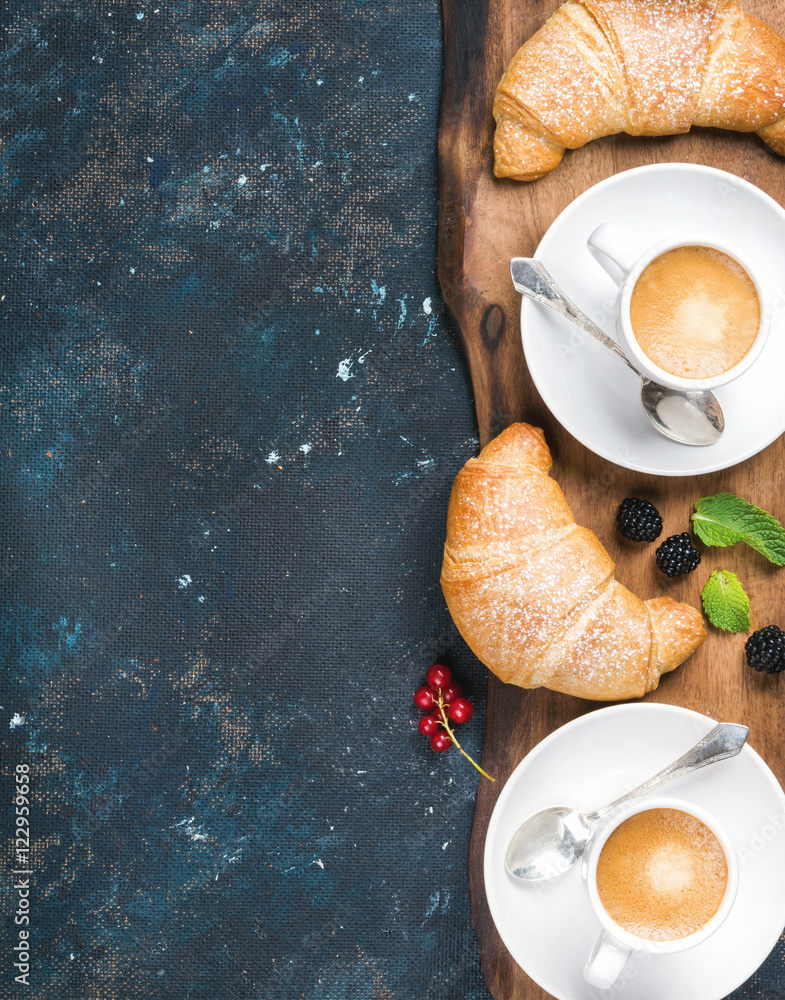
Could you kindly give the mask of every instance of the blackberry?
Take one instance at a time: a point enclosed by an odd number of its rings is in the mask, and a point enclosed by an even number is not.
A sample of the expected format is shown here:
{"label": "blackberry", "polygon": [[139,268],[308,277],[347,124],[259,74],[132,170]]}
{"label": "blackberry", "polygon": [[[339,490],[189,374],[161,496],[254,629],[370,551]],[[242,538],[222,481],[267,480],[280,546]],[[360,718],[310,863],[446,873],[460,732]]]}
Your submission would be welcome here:
{"label": "blackberry", "polygon": [[690,536],[686,531],[680,534],[668,537],[656,550],[656,559],[659,569],[669,577],[674,577],[691,572],[697,567],[701,560],[701,554],[692,544]]}
{"label": "blackberry", "polygon": [[769,625],[753,633],[747,640],[745,644],[745,652],[748,665],[758,671],[763,671],[770,674],[775,674],[785,670],[785,633],[776,625]]}
{"label": "blackberry", "polygon": [[662,518],[656,508],[648,501],[633,497],[628,497],[622,501],[616,517],[617,525],[620,532],[625,539],[636,542],[653,541],[661,534],[663,526]]}

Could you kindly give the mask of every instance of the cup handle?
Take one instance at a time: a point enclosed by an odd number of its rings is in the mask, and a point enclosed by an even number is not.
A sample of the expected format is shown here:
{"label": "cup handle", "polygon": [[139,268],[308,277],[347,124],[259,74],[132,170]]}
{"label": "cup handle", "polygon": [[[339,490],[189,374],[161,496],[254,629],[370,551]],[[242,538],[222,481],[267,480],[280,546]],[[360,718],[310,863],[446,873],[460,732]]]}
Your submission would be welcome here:
{"label": "cup handle", "polygon": [[588,983],[601,989],[608,989],[614,984],[621,974],[631,955],[631,950],[618,942],[603,931],[599,935],[587,960],[584,967],[583,976]]}
{"label": "cup handle", "polygon": [[587,241],[587,248],[592,255],[617,284],[622,283],[640,255],[633,245],[628,235],[623,231],[614,225],[606,223],[599,226],[592,232]]}

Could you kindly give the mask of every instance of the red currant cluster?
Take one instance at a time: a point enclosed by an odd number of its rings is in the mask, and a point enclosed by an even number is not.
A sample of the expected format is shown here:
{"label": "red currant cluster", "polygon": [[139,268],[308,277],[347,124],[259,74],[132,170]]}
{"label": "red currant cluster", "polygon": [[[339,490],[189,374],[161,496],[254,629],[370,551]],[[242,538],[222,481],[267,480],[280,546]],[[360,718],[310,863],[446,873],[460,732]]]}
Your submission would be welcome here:
{"label": "red currant cluster", "polygon": [[470,701],[463,696],[462,688],[452,679],[450,669],[438,663],[431,666],[426,673],[427,684],[415,690],[414,701],[417,707],[429,713],[419,719],[418,726],[419,732],[428,737],[432,750],[439,752],[447,750],[452,744],[489,780],[496,780],[489,775],[462,749],[449,723],[464,723],[469,721],[473,714],[473,707]]}

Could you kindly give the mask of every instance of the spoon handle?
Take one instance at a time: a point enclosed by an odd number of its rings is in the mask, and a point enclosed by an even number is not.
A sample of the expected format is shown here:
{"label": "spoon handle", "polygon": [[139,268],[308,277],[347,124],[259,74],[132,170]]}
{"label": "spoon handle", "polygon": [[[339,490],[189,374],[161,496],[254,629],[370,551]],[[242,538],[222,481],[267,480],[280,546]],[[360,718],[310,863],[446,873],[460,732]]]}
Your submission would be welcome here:
{"label": "spoon handle", "polygon": [[538,260],[527,258],[513,258],[510,263],[510,267],[513,283],[517,291],[533,300],[550,307],[574,323],[609,349],[635,372],[641,374],[633,366],[617,343],[611,338],[565,295],[544,266]]}
{"label": "spoon handle", "polygon": [[748,734],[748,727],[738,724],[722,723],[717,725],[691,749],[658,773],[611,803],[593,813],[588,814],[584,817],[590,823],[596,821],[627,800],[645,795],[669,781],[712,763],[737,755],[744,745]]}

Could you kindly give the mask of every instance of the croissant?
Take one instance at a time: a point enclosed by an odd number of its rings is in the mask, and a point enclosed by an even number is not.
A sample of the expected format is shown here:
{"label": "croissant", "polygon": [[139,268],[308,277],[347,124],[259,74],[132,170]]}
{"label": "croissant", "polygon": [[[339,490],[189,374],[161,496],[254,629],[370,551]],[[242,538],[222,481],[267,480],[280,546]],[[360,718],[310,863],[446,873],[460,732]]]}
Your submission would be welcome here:
{"label": "croissant", "polygon": [[736,0],[569,0],[517,51],[496,88],[493,110],[496,126],[494,146],[496,176],[528,181],[537,179],[558,165],[566,148],[575,149],[596,138],[621,132],[639,136],[682,133],[694,125],[757,133],[777,154],[785,155],[785,39],[766,24],[743,11]]}
{"label": "croissant", "polygon": [[638,697],[658,686],[660,675],[681,664],[707,637],[697,610],[666,596],[643,602],[614,579],[614,563],[594,533],[576,524],[563,493],[549,474],[552,460],[541,430],[520,422],[507,428],[459,471],[450,496],[441,584],[450,612],[460,633],[478,658],[502,680],[527,688],[542,687],[592,700],[618,700]]}

